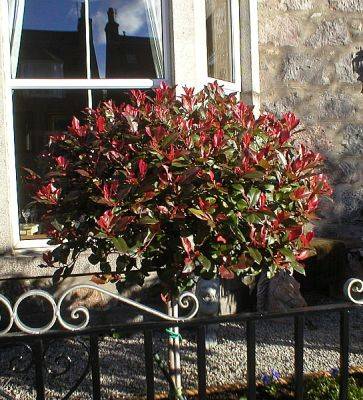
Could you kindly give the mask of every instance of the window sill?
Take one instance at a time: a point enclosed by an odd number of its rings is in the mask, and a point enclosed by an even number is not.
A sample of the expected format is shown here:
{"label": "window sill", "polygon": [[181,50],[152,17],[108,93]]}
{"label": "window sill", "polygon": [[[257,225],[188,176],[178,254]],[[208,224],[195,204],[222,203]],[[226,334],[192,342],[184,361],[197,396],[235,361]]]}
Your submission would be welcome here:
{"label": "window sill", "polygon": [[218,79],[209,77],[207,79],[207,83],[212,83],[217,82],[218,85],[222,87],[225,93],[229,94],[237,92],[241,92],[241,83],[237,81],[238,82],[231,82]]}

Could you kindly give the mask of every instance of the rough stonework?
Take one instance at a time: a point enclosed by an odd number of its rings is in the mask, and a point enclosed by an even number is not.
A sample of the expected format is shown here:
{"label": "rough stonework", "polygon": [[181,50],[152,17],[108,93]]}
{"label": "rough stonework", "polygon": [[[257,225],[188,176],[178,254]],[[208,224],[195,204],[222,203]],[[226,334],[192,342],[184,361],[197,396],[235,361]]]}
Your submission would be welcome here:
{"label": "rough stonework", "polygon": [[304,131],[297,135],[297,142],[322,153],[326,159],[326,170],[335,189],[334,202],[327,201],[322,204],[320,213],[322,220],[317,222],[317,231],[319,235],[336,238],[363,240],[363,101],[362,86],[353,68],[353,61],[363,44],[363,0],[259,0],[261,111],[275,112],[279,116],[289,110],[293,110],[301,120]]}
{"label": "rough stonework", "polygon": [[308,10],[312,8],[313,6],[313,0],[282,0],[280,4],[280,8],[282,9],[289,10]]}
{"label": "rough stonework", "polygon": [[326,67],[322,64],[320,59],[316,57],[314,58],[307,57],[302,54],[290,54],[286,56],[283,62],[283,66],[282,77],[283,81],[293,81],[310,83],[315,84],[324,84],[326,85],[330,83],[328,75],[323,68]]}
{"label": "rough stonework", "polygon": [[310,36],[306,42],[307,45],[312,47],[327,46],[331,46],[344,45],[350,42],[350,38],[349,31],[347,26],[342,19],[338,19],[340,20],[324,21],[319,25],[314,33]]}
{"label": "rough stonework", "polygon": [[363,11],[363,4],[362,0],[329,0],[329,4],[333,9],[350,12],[354,12]]}
{"label": "rough stonework", "polygon": [[260,27],[260,42],[265,44],[270,43],[275,46],[287,45],[290,46],[298,46],[298,39],[300,32],[299,24],[297,19],[292,19],[280,15],[276,15],[274,19],[269,20],[267,19],[265,24]]}

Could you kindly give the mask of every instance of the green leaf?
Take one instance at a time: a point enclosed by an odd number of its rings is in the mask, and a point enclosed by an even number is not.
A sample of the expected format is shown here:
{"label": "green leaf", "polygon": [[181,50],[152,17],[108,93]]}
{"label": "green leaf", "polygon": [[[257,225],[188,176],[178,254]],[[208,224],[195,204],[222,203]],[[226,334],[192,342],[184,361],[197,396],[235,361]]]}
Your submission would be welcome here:
{"label": "green leaf", "polygon": [[305,269],[303,265],[297,262],[292,262],[291,265],[292,266],[294,270],[303,275],[306,275]]}
{"label": "green leaf", "polygon": [[259,250],[254,248],[250,248],[252,247],[248,248],[248,251],[250,255],[254,260],[257,264],[260,264],[262,260],[262,256]]}
{"label": "green leaf", "polygon": [[129,248],[125,240],[121,237],[117,238],[112,238],[112,241],[116,249],[122,253],[127,253],[129,252]]}
{"label": "green leaf", "polygon": [[238,210],[243,211],[248,208],[248,203],[243,199],[239,199],[241,200],[238,200],[236,204],[238,209]]}
{"label": "green leaf", "polygon": [[211,263],[209,259],[202,254],[201,253],[198,257],[198,261],[202,264],[203,268],[204,269],[209,270],[211,267]]}
{"label": "green leaf", "polygon": [[276,153],[280,161],[284,167],[287,165],[287,161],[285,156],[278,150],[275,150]]}
{"label": "green leaf", "polygon": [[253,213],[246,215],[245,219],[248,223],[253,224],[257,223],[261,221],[261,217],[257,214],[256,213]]}
{"label": "green leaf", "polygon": [[151,216],[147,216],[142,218],[138,221],[142,224],[151,225],[157,224],[159,221],[158,219],[150,217]]}
{"label": "green leaf", "polygon": [[190,208],[187,210],[199,218],[202,217],[204,217],[203,220],[205,217],[205,213],[201,210],[193,208]]}
{"label": "green leaf", "polygon": [[285,247],[281,249],[280,248],[280,252],[284,255],[287,260],[291,262],[295,262],[296,260],[295,256],[292,251],[292,250],[286,247]]}
{"label": "green leaf", "polygon": [[252,171],[254,172],[250,172],[243,175],[243,178],[251,179],[255,179],[262,178],[264,176],[264,172],[260,171]]}
{"label": "green leaf", "polygon": [[261,192],[258,188],[252,186],[247,195],[250,201],[250,206],[254,206],[257,202],[259,199]]}

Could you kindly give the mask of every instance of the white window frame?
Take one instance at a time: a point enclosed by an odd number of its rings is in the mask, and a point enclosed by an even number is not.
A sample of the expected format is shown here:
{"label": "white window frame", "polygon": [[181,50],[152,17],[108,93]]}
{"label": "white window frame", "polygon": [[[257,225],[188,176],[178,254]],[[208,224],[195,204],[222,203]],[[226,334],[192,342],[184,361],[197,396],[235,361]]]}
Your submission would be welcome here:
{"label": "white window frame", "polygon": [[[17,191],[16,159],[15,154],[13,108],[12,91],[22,89],[62,89],[66,90],[83,89],[88,91],[89,105],[92,105],[91,90],[96,89],[151,89],[159,86],[161,82],[166,82],[173,85],[172,76],[170,26],[170,4],[169,0],[161,0],[162,35],[163,45],[164,79],[92,79],[90,68],[89,27],[89,0],[85,0],[86,40],[87,74],[87,79],[20,79],[12,78],[11,63],[11,56],[9,56],[9,61],[7,70],[7,90],[9,102],[9,129],[7,130],[8,136],[10,169],[9,173],[10,177],[10,214],[12,241],[14,250],[22,250],[43,251],[47,248],[52,247],[47,244],[48,239],[37,239],[21,240],[20,235],[18,212],[19,209]],[[8,21],[10,17],[8,12]]]}
{"label": "white window frame", "polygon": [[[217,81],[219,85],[222,85],[224,90],[226,93],[239,92],[241,91],[241,78],[240,41],[240,9],[239,0],[229,0],[230,2],[231,27],[232,39],[232,67],[234,82],[227,81],[210,77],[208,75],[208,66],[206,66],[207,70],[207,76],[206,80],[209,84]],[[207,40],[204,45],[207,49]]]}

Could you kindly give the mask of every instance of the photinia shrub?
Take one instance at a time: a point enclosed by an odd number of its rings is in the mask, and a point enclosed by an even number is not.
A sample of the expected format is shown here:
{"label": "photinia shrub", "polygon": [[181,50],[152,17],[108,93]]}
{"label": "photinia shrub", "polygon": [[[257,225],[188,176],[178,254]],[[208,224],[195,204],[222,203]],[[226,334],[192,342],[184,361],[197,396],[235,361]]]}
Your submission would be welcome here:
{"label": "photinia shrub", "polygon": [[142,284],[151,271],[157,271],[164,293],[177,294],[193,285],[198,276],[208,279],[218,275],[228,279],[237,275],[253,277],[265,268],[271,278],[278,269],[305,272],[300,262],[311,254],[310,242],[314,233],[305,229],[306,223],[315,217],[320,195],[331,195],[331,188],[321,171],[322,157],[302,146],[294,147],[292,134],[300,121],[290,112],[279,119],[269,113],[255,119],[251,107],[237,100],[236,95],[226,95],[215,82],[196,94],[192,88],[184,88],[184,93],[177,97],[174,89],[163,84],[150,96],[139,90],[130,91],[130,104],[115,105],[112,101],[103,102],[97,109],[85,109],[85,124],[74,118],[66,133],[52,135],[41,158],[46,171],[41,175],[29,170],[27,178],[33,189],[35,203],[40,209],[52,245],[58,245],[55,249],[44,254],[44,265],[56,267],[58,276],[70,272],[78,256],[86,250],[90,251],[89,262],[100,267],[99,282],[113,280],[121,289],[125,283]]}

